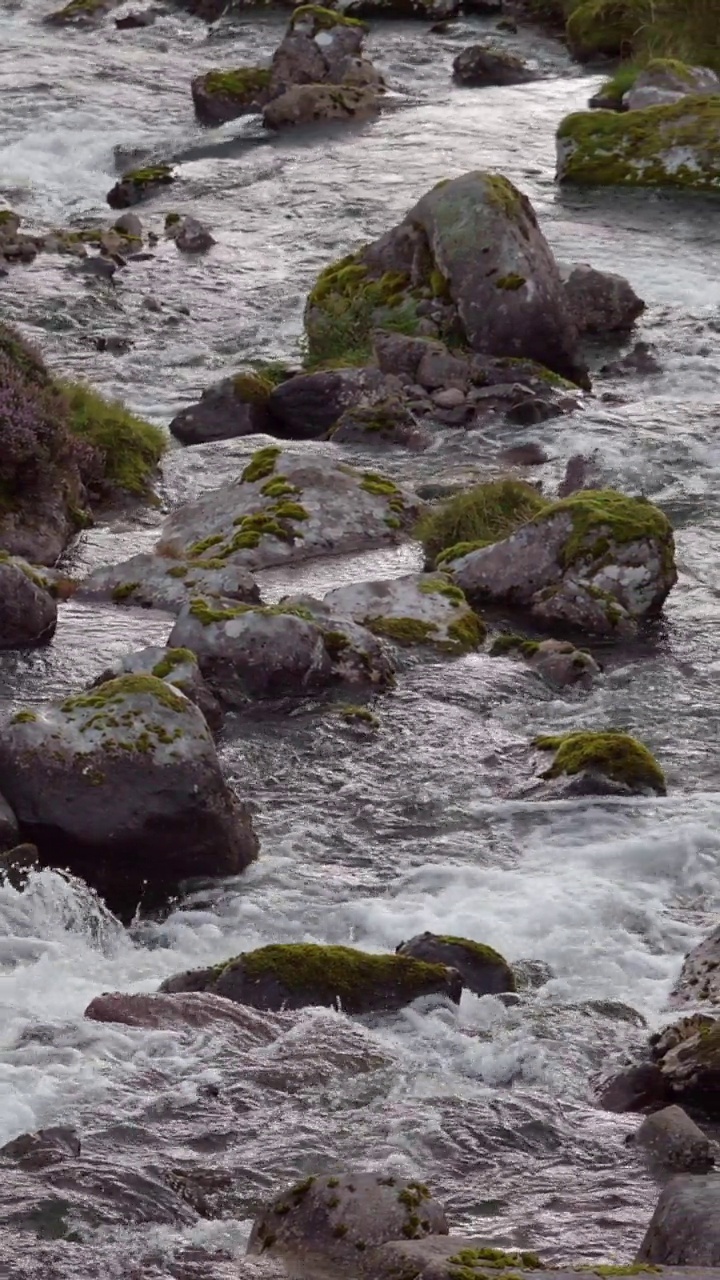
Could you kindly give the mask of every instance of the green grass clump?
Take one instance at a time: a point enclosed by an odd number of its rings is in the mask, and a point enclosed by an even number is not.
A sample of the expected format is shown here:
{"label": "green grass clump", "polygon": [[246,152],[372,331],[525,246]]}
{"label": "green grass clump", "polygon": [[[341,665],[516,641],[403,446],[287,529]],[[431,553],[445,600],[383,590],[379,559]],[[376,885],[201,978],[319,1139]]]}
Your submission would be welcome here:
{"label": "green grass clump", "polygon": [[590,768],[596,769],[615,782],[646,786],[661,794],[665,794],[666,786],[664,773],[647,747],[629,734],[612,730],[603,732],[579,731],[556,735],[541,735],[535,739],[535,747],[555,753],[553,763],[541,776],[546,779],[554,779],[564,774],[572,776]]}
{"label": "green grass clump", "polygon": [[100,452],[103,464],[102,484],[111,490],[123,490],[139,496],[149,496],[157,466],[167,447],[167,436],[161,429],[135,416],[120,403],[108,401],[85,384],[66,382],[61,386],[68,406],[68,427],[72,435],[86,442]]}
{"label": "green grass clump", "polygon": [[566,568],[587,557],[596,560],[609,553],[612,545],[621,545],[644,539],[656,541],[660,545],[665,571],[671,571],[674,565],[674,542],[672,524],[660,509],[643,497],[631,497],[613,490],[583,490],[545,508],[543,516],[549,518],[561,512],[568,512],[572,521],[572,531],[563,548],[562,557]]}
{"label": "green grass clump", "polygon": [[599,90],[599,97],[615,102],[619,108],[624,95],[634,84],[642,68],[635,61],[622,63],[611,77],[604,81]]}
{"label": "green grass clump", "polygon": [[471,544],[470,549],[500,540],[545,509],[547,503],[532,486],[514,479],[504,479],[477,486],[454,496],[424,516],[416,527],[416,537],[422,542],[428,563],[433,563],[451,547],[456,556],[468,553],[458,550],[458,544]]}

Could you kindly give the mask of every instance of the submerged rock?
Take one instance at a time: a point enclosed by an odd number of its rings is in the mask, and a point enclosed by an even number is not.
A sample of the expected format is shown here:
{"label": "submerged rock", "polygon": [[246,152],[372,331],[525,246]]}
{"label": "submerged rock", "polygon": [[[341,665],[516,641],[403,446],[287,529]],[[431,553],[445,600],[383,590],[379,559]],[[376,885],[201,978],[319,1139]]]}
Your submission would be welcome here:
{"label": "submerged rock", "polygon": [[110,600],[119,605],[130,606],[155,607],[176,614],[195,597],[220,597],[249,604],[260,604],[259,590],[253,576],[240,565],[210,558],[205,560],[191,558],[182,560],[152,553],[141,553],[115,565],[97,567],[81,582],[77,592],[78,598]]}
{"label": "submerged rock", "polygon": [[635,293],[628,281],[622,276],[612,273],[599,271],[585,263],[560,269],[564,279],[566,295],[579,332],[595,334],[623,332],[630,330],[639,316],[645,309],[645,303]]}
{"label": "submerged rock", "polygon": [[459,1003],[462,986],[460,976],[454,969],[401,956],[366,953],[349,947],[306,944],[278,944],[245,953],[212,968],[190,971],[166,979],[160,986],[160,992],[209,991],[239,1003],[266,1010],[297,1009],[313,1005],[341,1007],[347,1015],[399,1010],[420,996],[441,995]]}
{"label": "submerged rock", "polygon": [[504,540],[463,553],[462,547],[446,554],[445,565],[473,603],[490,601],[528,609],[532,619],[544,627],[567,625],[587,633],[621,638],[634,635],[640,622],[658,613],[677,577],[672,528],[665,514],[645,499],[629,497],[610,490],[585,490],[549,505]]}
{"label": "submerged rock", "polygon": [[641,1062],[628,1067],[602,1080],[596,1090],[598,1105],[606,1110],[621,1114],[632,1112],[638,1112],[665,1107],[673,1101],[673,1092],[670,1083],[663,1075],[658,1065],[651,1062]]}
{"label": "submerged rock", "polygon": [[358,405],[345,410],[338,419],[330,434],[330,438],[337,444],[359,444],[367,448],[385,445],[394,445],[418,451],[425,449],[432,443],[432,434],[421,427],[417,419],[399,396],[367,405]]}
{"label": "submerged rock", "polygon": [[631,88],[624,93],[621,103],[626,110],[638,110],[656,106],[671,105],[689,97],[698,96],[720,96],[720,79],[710,68],[689,66],[674,59],[654,59],[638,73]]}
{"label": "submerged rock", "polygon": [[715,1007],[720,1007],[720,926],[686,955],[679,978],[670,997],[670,1004],[676,1008],[706,1002]]}
{"label": "submerged rock", "polygon": [[91,688],[96,688],[123,675],[149,675],[162,680],[169,685],[178,689],[199,708],[211,728],[218,729],[222,720],[222,710],[220,705],[201,674],[196,655],[188,649],[149,646],[141,650],[123,655],[118,659],[92,683]]}
{"label": "submerged rock", "polygon": [[671,1105],[646,1117],[635,1136],[635,1143],[645,1151],[653,1161],[676,1171],[683,1170],[690,1172],[707,1172],[715,1162],[715,1145],[678,1105]]}
{"label": "submerged rock", "polygon": [[251,700],[306,696],[344,683],[386,686],[393,681],[394,666],[382,646],[371,633],[344,620],[317,620],[309,610],[284,602],[279,605],[265,608],[196,599],[181,613],[171,633],[169,643],[192,650],[209,685],[226,705],[241,708]]}
{"label": "submerged rock", "polygon": [[422,505],[413,493],[376,472],[363,472],[327,457],[314,454],[296,455],[269,446],[254,453],[238,480],[211,491],[175,511],[165,523],[157,549],[160,554],[244,565],[251,570],[304,561],[318,556],[360,551],[400,541],[404,532],[412,530]]}
{"label": "submerged rock", "polygon": [[92,1021],[114,1023],[136,1027],[179,1029],[186,1028],[205,1028],[224,1023],[245,1030],[250,1023],[261,1031],[263,1040],[271,1040],[275,1033],[267,1019],[261,1020],[258,1014],[223,997],[206,992],[190,992],[173,994],[112,992],[95,997],[84,1011],[84,1017]]}
{"label": "submerged rock", "polygon": [[183,252],[194,253],[207,252],[216,242],[207,226],[191,216],[185,216],[168,226],[166,220],[166,235],[175,241],[177,248]]}
{"label": "submerged rock", "polygon": [[421,574],[392,579],[356,583],[335,589],[325,596],[324,602],[339,617],[350,617],[375,634],[403,646],[429,645],[454,655],[480,648],[486,633],[485,624],[469,607],[462,592],[444,575]]}
{"label": "submerged rock", "polygon": [[399,1177],[370,1173],[354,1172],[312,1176],[282,1192],[255,1219],[248,1246],[248,1253],[282,1259],[291,1274],[311,1275],[316,1280],[336,1280],[340,1276],[354,1276],[369,1269],[363,1262],[366,1254],[371,1258],[378,1246],[396,1238],[423,1239],[433,1233],[447,1234],[448,1228],[444,1210],[424,1184]]}
{"label": "submerged rock", "polygon": [[514,634],[502,634],[494,641],[490,651],[491,656],[505,656],[524,659],[527,665],[551,685],[558,688],[578,685],[589,689],[602,671],[591,654],[576,647],[572,642],[553,639],[538,641]]}
{"label": "submerged rock", "polygon": [[559,271],[529,201],[506,178],[478,171],[439,183],[412,208],[402,222],[379,239],[322,271],[307,301],[305,321],[311,358],[321,361],[338,355],[344,341],[348,350],[368,341],[373,328],[403,328],[406,332],[419,322],[421,303],[438,298],[444,318],[440,338],[454,334],[473,350],[487,355],[531,359],[586,388],[590,384],[579,348],[579,336],[569,309]]}
{"label": "submerged rock", "polygon": [[172,167],[166,164],[155,164],[126,172],[106,196],[107,202],[112,209],[121,209],[133,206],[153,197],[173,183],[175,179]]}
{"label": "submerged rock", "polygon": [[513,85],[538,79],[537,73],[533,71],[519,58],[513,55],[489,48],[479,43],[465,49],[454,58],[453,65],[454,80],[472,87]]}
{"label": "submerged rock", "polygon": [[81,1151],[81,1142],[75,1129],[69,1126],[55,1126],[20,1135],[0,1148],[0,1158],[13,1161],[30,1170],[36,1170],[62,1163],[67,1160],[78,1157]]}
{"label": "submerged rock", "polygon": [[134,675],[117,678],[90,692],[68,698],[63,702],[16,713],[5,721],[0,739],[0,789],[16,813],[23,836],[37,844],[43,865],[67,867],[97,889],[111,908],[130,915],[145,893],[165,896],[187,877],[237,874],[257,855],[257,843],[247,811],[235,799],[223,779],[210,731],[200,711],[179,691],[154,676]]}
{"label": "submerged rock", "polygon": [[9,556],[0,550],[0,649],[10,649],[36,646],[49,642],[53,637],[57,622],[57,605],[41,572],[34,569],[23,559]]}
{"label": "submerged rock", "polygon": [[608,795],[666,794],[665,776],[648,748],[630,735],[614,731],[577,731],[558,735],[541,735],[535,739],[535,746],[541,751],[554,752],[552,763],[540,776],[548,782],[561,781],[563,795]]}
{"label": "submerged rock", "polygon": [[674,104],[629,112],[595,111],[574,113],[562,121],[557,134],[557,176],[559,181],[593,185],[648,186],[713,191],[720,189],[720,100],[719,96],[686,98]]}
{"label": "submerged rock", "polygon": [[663,1189],[637,1256],[637,1264],[658,1264],[666,1266],[697,1267],[720,1267],[720,1178],[713,1174],[703,1176],[684,1174],[672,1179]]}
{"label": "submerged rock", "polygon": [[491,947],[466,938],[437,935],[426,931],[399,945],[396,950],[397,954],[409,956],[429,963],[443,964],[457,970],[461,977],[463,986],[478,996],[516,991],[516,983],[512,969],[503,956]]}

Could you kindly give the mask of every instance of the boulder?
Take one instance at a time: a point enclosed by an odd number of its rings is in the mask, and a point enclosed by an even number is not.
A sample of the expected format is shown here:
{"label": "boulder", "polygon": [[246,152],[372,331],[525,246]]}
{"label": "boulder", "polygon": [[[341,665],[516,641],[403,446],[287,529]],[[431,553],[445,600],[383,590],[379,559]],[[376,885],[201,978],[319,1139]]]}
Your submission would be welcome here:
{"label": "boulder", "polygon": [[174,182],[175,176],[171,166],[166,164],[150,164],[142,168],[126,172],[106,196],[107,202],[112,209],[122,209],[134,206],[158,194]]}
{"label": "boulder", "polygon": [[[40,870],[39,853],[35,845],[28,843],[23,843],[0,853],[0,879],[9,884],[19,892],[25,888],[32,873]],[[4,802],[0,802],[0,823],[2,823]],[[0,824],[0,845],[3,839],[2,828]]]}
{"label": "boulder", "polygon": [[369,448],[385,445],[392,445],[418,451],[428,448],[432,441],[432,434],[421,426],[414,414],[398,395],[366,405],[357,405],[344,410],[329,435],[336,444],[354,444]]}
{"label": "boulder", "polygon": [[305,321],[310,357],[322,361],[344,344],[357,350],[376,328],[417,328],[422,303],[439,300],[443,327],[440,337],[451,336],[484,355],[531,359],[580,385],[589,387],[587,370],[579,350],[579,336],[571,315],[559,271],[529,201],[506,178],[478,171],[439,183],[411,209],[402,222],[381,238],[326,268],[317,280],[306,305]]}
{"label": "boulder", "polygon": [[675,1101],[715,1119],[720,1117],[720,1019],[701,1014],[687,1017],[672,1025],[650,1041],[652,1054],[671,1090]]}
{"label": "boulder", "polygon": [[84,1011],[84,1017],[92,1021],[156,1029],[206,1028],[224,1024],[246,1029],[250,1021],[262,1031],[262,1039],[269,1041],[275,1034],[267,1019],[261,1022],[257,1014],[223,997],[206,992],[192,992],[171,994],[112,992],[95,997]]}
{"label": "boulder", "polygon": [[212,70],[193,79],[191,83],[191,92],[196,115],[201,124],[216,125],[221,124],[253,111],[260,111],[270,97],[270,69],[249,66],[230,70]]}
{"label": "boulder", "polygon": [[267,405],[272,422],[266,427],[266,433],[283,439],[300,440],[320,438],[333,428],[345,411],[361,403],[383,397],[384,380],[380,369],[369,367],[347,367],[300,374],[283,381],[272,390]]}
{"label": "boulder", "polygon": [[547,782],[561,784],[552,788],[553,796],[592,795],[631,795],[666,794],[665,776],[651,753],[644,745],[629,735],[614,731],[576,731],[557,735],[541,735],[535,739],[535,746],[542,752],[553,752],[552,763],[539,775]]}
{"label": "boulder", "polygon": [[657,374],[662,372],[662,366],[648,343],[641,341],[634,344],[633,348],[618,360],[609,362],[601,366],[600,374],[610,376],[619,377],[638,376],[645,377]]}
{"label": "boulder", "polygon": [[672,528],[665,514],[644,498],[633,498],[608,490],[585,490],[550,505],[501,541],[462,554],[446,555],[444,567],[451,569],[454,579],[472,603],[490,602],[528,609],[532,619],[546,629],[559,624],[590,634],[619,638],[634,635],[642,621],[657,614],[677,578]]}
{"label": "boulder", "polygon": [[149,646],[139,651],[128,653],[115,660],[113,664],[92,682],[90,688],[96,688],[123,675],[149,675],[162,680],[169,685],[178,689],[197,706],[212,729],[218,729],[222,721],[222,710],[220,705],[201,674],[196,655],[188,649]]}
{"label": "boulder", "polygon": [[644,1119],[635,1137],[635,1143],[644,1150],[653,1161],[676,1171],[683,1170],[690,1172],[707,1172],[715,1162],[715,1146],[682,1108],[675,1104],[653,1113]]}
{"label": "boulder", "polygon": [[439,995],[459,1003],[462,987],[459,973],[443,965],[429,964],[403,956],[366,953],[349,947],[308,944],[277,944],[242,954],[212,968],[193,970],[166,979],[159,988],[161,992],[209,991],[239,1003],[265,1010],[298,1009],[310,1006],[340,1007],[346,1014],[397,1011],[421,996]]}
{"label": "boulder", "polygon": [[216,242],[207,226],[191,216],[185,216],[172,226],[170,230],[166,229],[167,233],[175,242],[178,249],[184,252],[195,253],[204,252],[213,246]]}
{"label": "boulder", "polygon": [[686,955],[680,975],[670,997],[670,1006],[679,1007],[706,1002],[717,1008],[720,1004],[720,926]]}
{"label": "boulder", "polygon": [[434,964],[442,964],[459,971],[463,987],[480,996],[516,991],[516,983],[512,969],[503,956],[491,947],[472,940],[459,937],[438,935],[426,932],[401,943],[396,949],[396,953]]}
{"label": "boulder", "polygon": [[176,614],[196,596],[225,598],[249,604],[260,604],[259,589],[250,573],[240,565],[219,560],[180,560],[152,553],[140,553],[116,565],[97,567],[80,583],[77,593],[79,599],[111,600],[118,605],[152,607]]}
{"label": "boulder", "polygon": [[262,113],[264,127],[274,130],[336,120],[347,121],[361,121],[371,119],[380,113],[381,100],[377,89],[372,86],[317,84],[302,84],[294,86],[267,104]]}
{"label": "boulder", "polygon": [[621,1114],[665,1107],[673,1100],[672,1088],[656,1063],[644,1062],[632,1065],[602,1080],[596,1090],[598,1105],[608,1111]]}
{"label": "boulder", "polygon": [[238,804],[224,781],[210,732],[202,714],[181,692],[154,676],[127,675],[60,702],[16,713],[5,722],[0,737],[0,789],[16,813],[23,837],[36,843],[44,865],[67,867],[97,889],[112,909],[131,916],[143,896],[165,896],[187,877],[237,874],[257,855],[257,842],[246,808]]}
{"label": "boulder", "polygon": [[720,1267],[720,1178],[713,1174],[703,1176],[684,1174],[674,1178],[663,1188],[647,1231],[639,1250],[636,1261],[640,1264],[659,1264],[665,1266],[704,1267]]}
{"label": "boulder", "polygon": [[273,385],[255,371],[241,373],[212,386],[202,393],[200,401],[180,411],[172,420],[169,427],[171,434],[183,444],[192,445],[268,432],[269,426],[267,405]]}
{"label": "boulder", "polygon": [[471,87],[490,86],[503,86],[524,83],[537,79],[537,73],[532,71],[519,57],[492,49],[480,44],[475,44],[461,51],[453,60],[453,73],[455,81]]}
{"label": "boulder", "polygon": [[622,105],[627,110],[637,110],[657,106],[671,105],[688,97],[720,95],[720,78],[710,68],[691,66],[669,59],[653,59],[636,77],[632,86],[623,94]]}
{"label": "boulder", "polygon": [[566,294],[575,323],[581,333],[598,334],[624,332],[629,331],[645,308],[645,304],[635,293],[628,281],[618,274],[599,271],[587,264],[579,264],[571,267],[561,268]]}
{"label": "boulder", "polygon": [[560,182],[594,185],[665,187],[709,191],[720,190],[720,96],[686,98],[674,104],[629,112],[594,111],[574,113],[562,121],[557,133],[557,177]]}
{"label": "boulder", "polygon": [[595,490],[599,488],[599,469],[597,465],[597,453],[595,452],[590,455],[574,454],[568,459],[563,477],[558,487],[557,496],[561,499],[584,490]]}
{"label": "boulder", "polygon": [[488,1245],[486,1237],[475,1237],[435,1234],[422,1239],[413,1239],[409,1232],[400,1238],[381,1245],[373,1251],[371,1265],[367,1271],[368,1280],[404,1280],[411,1277],[415,1280],[475,1280],[483,1275],[489,1280],[493,1277],[531,1275],[534,1280],[582,1280],[583,1270],[575,1272],[571,1269],[545,1270],[537,1254],[527,1251],[506,1250]]}
{"label": "boulder", "polygon": [[312,1276],[314,1280],[338,1280],[338,1276],[355,1277],[360,1267],[358,1257],[395,1238],[423,1239],[432,1233],[447,1234],[448,1228],[444,1211],[424,1184],[391,1175],[354,1172],[310,1177],[279,1194],[255,1219],[248,1245],[248,1253],[280,1258],[291,1273]]}
{"label": "boulder", "polygon": [[394,667],[381,643],[368,631],[342,620],[318,621],[308,609],[284,603],[270,607],[254,607],[221,600],[209,602],[198,598],[182,611],[169,637],[170,646],[188,648],[196,654],[201,672],[223,704],[240,709],[252,700],[304,697],[342,684],[391,685]]}
{"label": "boulder", "polygon": [[294,454],[270,446],[254,453],[238,480],[211,491],[175,511],[165,523],[157,549],[161,554],[182,558],[221,560],[255,569],[304,561],[319,556],[355,552],[397,542],[414,527],[422,505],[413,493],[378,473],[359,471],[331,457],[314,454]]}
{"label": "boulder", "polygon": [[504,656],[523,659],[527,666],[554,688],[577,686],[589,689],[602,671],[590,652],[578,649],[572,642],[552,639],[540,641],[528,639],[522,635],[502,634],[494,641],[490,651],[491,656]]}
{"label": "boulder", "polygon": [[35,646],[50,642],[54,634],[57,621],[57,605],[42,574],[21,558],[11,557],[0,550],[0,650]]}
{"label": "boulder", "polygon": [[482,644],[486,633],[485,625],[469,607],[462,592],[443,574],[412,574],[398,578],[355,583],[332,590],[324,597],[324,602],[338,617],[350,617],[375,634],[402,646],[430,645],[452,655],[478,649]]}

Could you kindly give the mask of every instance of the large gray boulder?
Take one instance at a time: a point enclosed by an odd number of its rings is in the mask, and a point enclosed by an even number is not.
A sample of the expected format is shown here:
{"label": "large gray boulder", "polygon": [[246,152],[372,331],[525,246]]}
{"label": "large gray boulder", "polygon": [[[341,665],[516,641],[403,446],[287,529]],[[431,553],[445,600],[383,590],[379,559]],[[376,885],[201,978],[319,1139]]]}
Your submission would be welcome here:
{"label": "large gray boulder", "polygon": [[485,625],[469,607],[462,592],[443,574],[412,574],[398,578],[355,583],[332,590],[324,598],[324,603],[337,616],[351,618],[374,633],[403,646],[429,645],[449,654],[471,651],[481,646],[485,636]]}
{"label": "large gray boulder", "polygon": [[681,972],[670,998],[670,1005],[677,1008],[706,1003],[716,1008],[720,1006],[720,926],[686,955]]}
{"label": "large gray boulder", "polygon": [[458,585],[473,603],[491,602],[525,608],[536,623],[546,628],[561,624],[591,634],[617,638],[632,636],[644,620],[657,614],[677,578],[672,528],[664,513],[644,499],[630,497],[611,491],[584,490],[549,506],[503,540],[445,561],[444,567],[451,569]]}
{"label": "large gray boulder", "polygon": [[589,386],[587,369],[579,349],[579,335],[569,309],[558,267],[527,198],[504,177],[479,171],[439,183],[412,208],[401,223],[378,240],[325,269],[308,298],[305,320],[311,354],[324,358],[329,336],[341,325],[351,329],[356,346],[361,327],[400,327],[392,322],[401,319],[406,330],[418,316],[420,304],[435,297],[443,303],[446,331],[438,335],[460,337],[472,350],[493,356],[530,359],[583,386]]}
{"label": "large gray boulder", "polygon": [[339,1173],[308,1178],[282,1192],[256,1217],[248,1245],[248,1253],[281,1258],[292,1274],[310,1276],[315,1280],[338,1280],[339,1276],[350,1278],[366,1272],[372,1274],[371,1251],[388,1241],[399,1238],[422,1239],[432,1234],[447,1234],[448,1228],[444,1211],[423,1183],[395,1176],[372,1173]]}
{"label": "large gray boulder", "polygon": [[682,1108],[676,1105],[671,1105],[646,1117],[635,1136],[635,1143],[646,1152],[653,1162],[671,1168],[675,1171],[707,1172],[715,1162],[716,1146]]}
{"label": "large gray boulder", "polygon": [[141,650],[125,654],[116,660],[94,680],[90,687],[96,688],[123,675],[148,675],[161,679],[169,685],[179,690],[197,706],[213,730],[219,728],[222,720],[222,708],[201,674],[196,655],[188,649],[156,646],[147,646]]}
{"label": "large gray boulder", "polygon": [[672,105],[688,97],[720,95],[720,79],[714,71],[707,67],[691,66],[669,59],[655,59],[645,68],[639,72],[632,86],[623,95],[622,106],[629,111],[658,106]]}
{"label": "large gray boulder", "polygon": [[57,606],[42,575],[19,557],[10,557],[0,550],[0,649],[36,646],[51,641],[57,622]]}
{"label": "large gray boulder", "polygon": [[422,996],[439,995],[459,1003],[462,989],[460,974],[443,964],[430,964],[409,957],[367,953],[350,947],[309,944],[276,944],[242,954],[210,968],[189,971],[167,978],[160,986],[160,992],[209,991],[238,1003],[269,1011],[317,1006],[340,1007],[348,1014],[396,1011]]}
{"label": "large gray boulder", "polygon": [[649,1226],[638,1253],[636,1262],[671,1266],[698,1267],[720,1267],[720,1177],[712,1173],[705,1176],[685,1174],[672,1179],[662,1191]]}
{"label": "large gray boulder", "polygon": [[236,801],[223,778],[210,731],[202,714],[185,695],[155,676],[126,675],[61,702],[15,713],[4,722],[0,736],[0,789],[17,815],[23,837],[36,843],[44,865],[67,867],[97,889],[113,909],[130,915],[146,892],[149,899],[169,894],[186,877],[235,875],[257,856],[257,842],[247,809]]}
{"label": "large gray boulder", "polygon": [[640,299],[626,279],[618,274],[600,271],[585,263],[560,267],[567,299],[578,330],[583,334],[624,333],[632,329],[635,322],[645,309],[645,302]]}
{"label": "large gray boulder", "polygon": [[177,615],[194,597],[221,597],[242,603],[260,604],[259,590],[252,575],[242,565],[217,559],[179,559],[152,553],[139,553],[125,561],[95,569],[79,585],[77,593],[78,598],[110,600],[119,605],[154,607]]}
{"label": "large gray boulder", "polygon": [[513,971],[502,955],[489,946],[461,937],[438,935],[428,932],[415,936],[397,947],[397,954],[409,956],[430,963],[446,965],[457,970],[461,977],[463,986],[478,996],[516,991],[516,983]]}
{"label": "large gray boulder", "polygon": [[320,619],[303,606],[284,603],[270,608],[235,605],[231,601],[195,599],[180,615],[168,639],[171,647],[190,649],[197,657],[201,672],[215,693],[228,706],[242,708],[251,700],[306,696],[341,684],[387,686],[393,682],[394,667],[385,649],[373,634],[345,619]]}
{"label": "large gray boulder", "polygon": [[330,457],[313,454],[298,455],[270,446],[255,453],[237,480],[205,494],[175,511],[166,521],[156,550],[161,554],[196,561],[216,560],[245,566],[251,570],[306,561],[314,557],[366,550],[400,541],[403,533],[411,531],[423,506],[413,492],[377,473],[360,471]]}
{"label": "large gray boulder", "polygon": [[297,375],[282,382],[272,391],[268,403],[268,409],[273,421],[267,433],[283,439],[298,440],[320,438],[330,430],[346,410],[360,403],[369,402],[382,397],[384,380],[381,370],[372,366],[331,369]]}

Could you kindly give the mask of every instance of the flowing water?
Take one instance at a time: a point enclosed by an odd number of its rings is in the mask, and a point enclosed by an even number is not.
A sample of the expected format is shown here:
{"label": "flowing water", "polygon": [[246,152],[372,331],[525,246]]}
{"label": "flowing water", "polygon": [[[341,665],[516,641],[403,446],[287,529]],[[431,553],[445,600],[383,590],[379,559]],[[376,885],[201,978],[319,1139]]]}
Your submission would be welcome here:
{"label": "flowing water", "polygon": [[[624,1140],[638,1122],[594,1109],[590,1081],[658,1026],[682,956],[712,923],[718,907],[720,784],[717,760],[720,591],[720,354],[720,257],[715,204],[660,195],[559,192],[553,182],[555,127],[596,88],[552,42],[529,32],[496,38],[538,65],[546,79],[515,88],[460,91],[449,80],[453,54],[491,24],[466,22],[444,37],[404,24],[376,25],[369,50],[398,94],[380,120],[359,128],[265,137],[253,119],[201,131],[192,114],[188,80],[203,69],[263,59],[279,41],[281,18],[253,16],[215,29],[169,13],[145,31],[62,31],[40,25],[44,5],[30,0],[0,10],[0,191],[33,227],[108,218],[103,196],[116,179],[118,150],[177,160],[179,179],[172,191],[139,211],[158,231],[169,208],[207,220],[219,243],[209,255],[190,261],[162,240],[152,260],[129,265],[114,289],[77,277],[67,259],[44,256],[0,281],[0,313],[38,342],[55,368],[89,380],[160,424],[244,358],[293,355],[308,287],[320,266],[391,225],[437,179],[480,167],[504,172],[528,193],[557,257],[622,271],[649,305],[639,335],[655,343],[665,372],[646,381],[597,380],[598,396],[576,414],[532,429],[552,459],[538,474],[550,492],[571,452],[597,450],[604,482],[658,500],[676,523],[680,580],[653,635],[606,660],[606,677],[590,694],[553,694],[517,665],[480,654],[455,661],[407,658],[395,692],[378,699],[381,733],[369,737],[315,715],[227,720],[219,745],[228,777],[256,807],[262,857],[244,876],[179,902],[166,919],[121,927],[82,884],[50,870],[32,875],[24,891],[0,884],[0,1143],[45,1125],[72,1124],[80,1131],[88,1176],[69,1201],[105,1205],[99,1216],[70,1213],[70,1240],[38,1241],[22,1212],[23,1188],[0,1179],[1,1218],[19,1217],[0,1237],[0,1263],[12,1278],[231,1276],[256,1208],[277,1186],[310,1172],[357,1166],[421,1175],[445,1201],[455,1229],[473,1230],[495,1243],[536,1247],[548,1260],[632,1258],[657,1195],[657,1184]],[[151,991],[166,974],[272,941],[317,940],[385,950],[424,928],[479,938],[514,959],[542,960],[554,976],[514,1007],[465,994],[459,1010],[434,1003],[363,1021],[325,1010],[248,1017],[243,1026],[139,1029],[83,1021],[83,1009],[102,990]],[[526,764],[525,745],[534,732],[582,726],[627,727],[654,748],[669,776],[667,799],[530,804],[507,798]],[[124,650],[166,640],[171,620],[158,613],[69,603],[48,649],[0,657],[0,702],[40,701],[81,687]],[[529,434],[502,423],[473,433],[445,432],[426,455],[344,453],[412,481],[495,465],[501,449]],[[163,481],[166,507],[234,474],[256,440],[170,452]],[[420,557],[413,546],[266,575],[266,596],[414,568]],[[85,533],[66,561],[73,572],[149,547],[160,513]],[[170,1169],[225,1176],[221,1216],[204,1219],[166,1207],[158,1190]],[[129,334],[135,344],[125,356],[98,355],[91,340],[101,333]],[[159,314],[143,307],[148,294],[163,303]]]}

